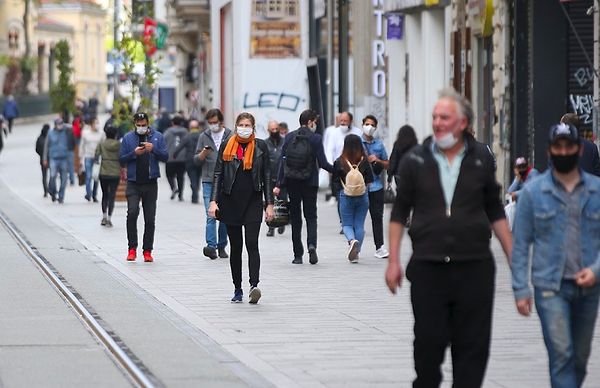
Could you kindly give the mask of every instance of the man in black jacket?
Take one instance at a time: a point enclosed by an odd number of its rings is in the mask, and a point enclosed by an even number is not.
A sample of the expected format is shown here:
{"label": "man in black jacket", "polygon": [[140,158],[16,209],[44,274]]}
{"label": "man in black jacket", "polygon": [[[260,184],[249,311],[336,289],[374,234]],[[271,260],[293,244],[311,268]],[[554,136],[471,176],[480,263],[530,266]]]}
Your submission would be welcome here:
{"label": "man in black jacket", "polygon": [[433,136],[411,150],[401,162],[399,173],[401,183],[393,209],[389,228],[390,252],[386,281],[391,292],[395,293],[403,278],[403,272],[399,261],[400,245],[405,223],[412,211],[410,231],[413,253],[406,270],[411,286],[411,300],[415,322],[414,361],[417,376],[412,387],[438,387],[442,378],[440,368],[447,346],[451,344],[453,369],[453,387],[481,387],[489,353],[495,277],[495,265],[490,246],[491,228],[495,232],[510,263],[512,241],[500,198],[500,187],[495,178],[495,165],[493,156],[487,146],[477,142],[468,131],[471,108],[467,100],[450,89],[442,91],[433,111]]}
{"label": "man in black jacket", "polygon": [[[277,183],[273,191],[276,197],[280,194],[280,188],[286,187],[290,200],[290,212],[294,258],[292,264],[303,264],[304,247],[301,240],[302,224],[302,207],[307,226],[307,247],[309,254],[309,263],[314,264],[318,263],[317,249],[317,203],[318,181],[318,171],[321,167],[332,174],[334,168],[327,160],[324,153],[321,135],[315,133],[317,127],[318,115],[313,110],[306,110],[301,113],[299,120],[301,127],[297,130],[290,133],[286,136],[282,148]],[[307,148],[305,152],[297,152],[303,148]],[[304,156],[307,160],[302,160]]]}

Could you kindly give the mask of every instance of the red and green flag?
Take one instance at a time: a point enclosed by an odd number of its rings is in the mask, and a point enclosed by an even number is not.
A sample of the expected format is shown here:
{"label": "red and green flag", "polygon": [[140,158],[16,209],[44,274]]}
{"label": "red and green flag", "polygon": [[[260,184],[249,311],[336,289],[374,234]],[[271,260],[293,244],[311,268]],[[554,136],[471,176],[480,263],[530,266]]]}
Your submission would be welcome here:
{"label": "red and green flag", "polygon": [[146,53],[148,56],[152,56],[157,50],[164,48],[168,34],[168,28],[166,24],[158,22],[150,18],[146,17],[144,20],[143,43],[145,47]]}

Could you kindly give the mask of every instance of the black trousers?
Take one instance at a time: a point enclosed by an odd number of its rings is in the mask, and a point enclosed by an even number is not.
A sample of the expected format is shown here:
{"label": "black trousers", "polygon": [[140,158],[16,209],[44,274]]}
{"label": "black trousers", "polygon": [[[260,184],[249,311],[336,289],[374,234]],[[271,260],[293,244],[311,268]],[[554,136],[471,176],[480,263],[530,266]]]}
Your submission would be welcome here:
{"label": "black trousers", "polygon": [[8,118],[7,121],[8,121],[8,125],[9,133],[12,133],[13,124],[14,118]]}
{"label": "black trousers", "polygon": [[383,224],[384,202],[384,190],[383,189],[373,192],[369,192],[368,196],[369,198],[369,213],[371,218],[374,241],[376,249],[378,249],[384,244],[383,231]]}
{"label": "black trousers", "polygon": [[[179,198],[183,198],[184,178],[185,178],[186,164],[185,162],[166,162],[166,173],[169,184],[172,191],[178,189]],[[175,178],[177,182],[175,185]]]}
{"label": "black trousers", "polygon": [[42,179],[42,183],[44,192],[44,195],[45,197],[48,193],[48,168],[41,164]]}
{"label": "black trousers", "polygon": [[198,195],[199,195],[200,180],[202,169],[194,164],[193,162],[188,162],[185,166],[188,177],[190,181],[190,185],[192,192],[192,199],[191,197],[193,203],[197,203],[199,199]]}
{"label": "black trousers", "polygon": [[251,286],[257,286],[259,282],[260,262],[260,257],[258,241],[261,223],[257,222],[244,225],[226,225],[230,244],[230,265],[233,282],[235,289],[242,289],[242,250],[244,242],[242,235],[242,226],[244,229],[245,245],[248,256],[249,282]]}
{"label": "black trousers", "polygon": [[482,384],[489,354],[495,280],[495,264],[493,259],[476,260],[465,262],[434,263],[412,259],[407,268],[407,278],[411,283],[411,299],[414,317],[414,360],[417,377],[412,384],[414,388],[431,387],[439,387],[442,377],[440,369],[447,346],[451,346],[453,373],[453,388],[479,388]]}
{"label": "black trousers", "polygon": [[309,186],[305,181],[296,181],[287,183],[287,188],[290,201],[290,214],[292,230],[292,236],[294,257],[303,257],[304,249],[302,242],[302,212],[307,225],[307,248],[314,247],[316,250],[317,244],[317,197],[318,187]]}
{"label": "black trousers", "polygon": [[103,214],[112,215],[114,207],[116,192],[120,181],[119,177],[100,176],[99,179],[102,192],[102,196],[101,205]]}
{"label": "black trousers", "polygon": [[157,182],[155,181],[150,183],[140,184],[133,182],[127,182],[126,194],[128,206],[127,215],[127,227],[128,247],[131,249],[136,249],[138,245],[137,226],[137,221],[140,209],[139,205],[141,200],[144,213],[144,221],[143,250],[152,250],[155,230],[155,220],[157,196],[158,195]]}

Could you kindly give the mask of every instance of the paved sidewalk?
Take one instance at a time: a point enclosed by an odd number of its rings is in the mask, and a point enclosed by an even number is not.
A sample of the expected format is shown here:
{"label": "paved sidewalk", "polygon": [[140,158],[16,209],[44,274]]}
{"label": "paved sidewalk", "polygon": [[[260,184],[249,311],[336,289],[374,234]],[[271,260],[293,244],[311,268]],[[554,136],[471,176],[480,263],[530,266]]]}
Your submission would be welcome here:
{"label": "paved sidewalk", "polygon": [[[190,193],[186,186],[185,202],[170,201],[168,185],[165,178],[160,179],[154,264],[126,263],[125,203],[118,204],[113,218],[114,228],[106,229],[99,226],[101,215],[99,204],[85,202],[83,187],[68,187],[64,205],[53,204],[42,196],[38,159],[33,147],[40,126],[17,126],[0,157],[0,178],[29,205],[75,237],[90,250],[120,271],[157,299],[204,332],[226,350],[278,387],[409,386],[414,374],[412,364],[412,319],[407,286],[403,287],[398,296],[391,296],[384,286],[383,277],[386,261],[373,258],[374,249],[370,225],[359,264],[351,265],[345,257],[346,243],[340,234],[335,207],[319,202],[319,265],[311,266],[305,256],[305,265],[292,265],[290,232],[270,238],[265,237],[266,227],[261,232],[261,288],[263,295],[259,305],[233,305],[228,302],[233,290],[227,259],[211,261],[203,256],[205,216],[202,206],[189,203]],[[498,269],[493,341],[485,387],[549,387],[546,355],[537,317],[523,318],[516,313],[510,287],[510,275],[497,243],[494,241]],[[600,330],[596,330],[586,387],[600,387]],[[451,367],[448,361],[444,366],[445,379],[450,380]],[[403,246],[403,262],[410,256],[410,246]],[[244,280],[248,274],[244,265]]]}

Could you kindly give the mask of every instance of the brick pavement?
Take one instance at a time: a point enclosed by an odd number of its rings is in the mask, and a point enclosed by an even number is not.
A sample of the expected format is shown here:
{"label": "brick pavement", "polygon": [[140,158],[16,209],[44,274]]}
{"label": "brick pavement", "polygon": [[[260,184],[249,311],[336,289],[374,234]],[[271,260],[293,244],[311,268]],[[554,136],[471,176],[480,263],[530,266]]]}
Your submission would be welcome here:
{"label": "brick pavement", "polygon": [[[190,204],[188,187],[185,202],[170,201],[167,179],[161,178],[155,244],[155,263],[149,265],[141,262],[126,263],[125,203],[118,204],[113,217],[114,229],[104,229],[99,224],[101,216],[99,205],[85,202],[83,187],[68,187],[64,206],[60,206],[42,198],[39,180],[40,173],[33,145],[39,129],[33,126],[18,127],[0,158],[0,176],[24,201],[81,241],[85,246],[139,285],[157,299],[204,332],[231,354],[279,387],[408,386],[414,375],[412,364],[412,319],[407,286],[402,288],[398,296],[391,296],[384,286],[383,277],[386,261],[373,258],[374,249],[370,225],[359,264],[350,264],[345,257],[346,244],[340,235],[335,207],[319,202],[319,265],[307,264],[292,266],[290,232],[270,238],[265,237],[266,227],[261,232],[260,243],[262,262],[260,286],[264,296],[259,305],[233,305],[228,302],[233,290],[227,259],[209,260],[202,255],[204,240],[204,206]],[[492,351],[484,387],[549,387],[546,356],[537,317],[521,318],[515,311],[510,284],[510,275],[497,243],[493,243],[498,271]],[[586,387],[600,387],[600,330],[596,331]],[[451,369],[448,356],[444,366],[445,386],[450,386]],[[403,263],[408,259],[410,247],[406,243],[402,250]],[[244,280],[248,274],[244,265]]]}

